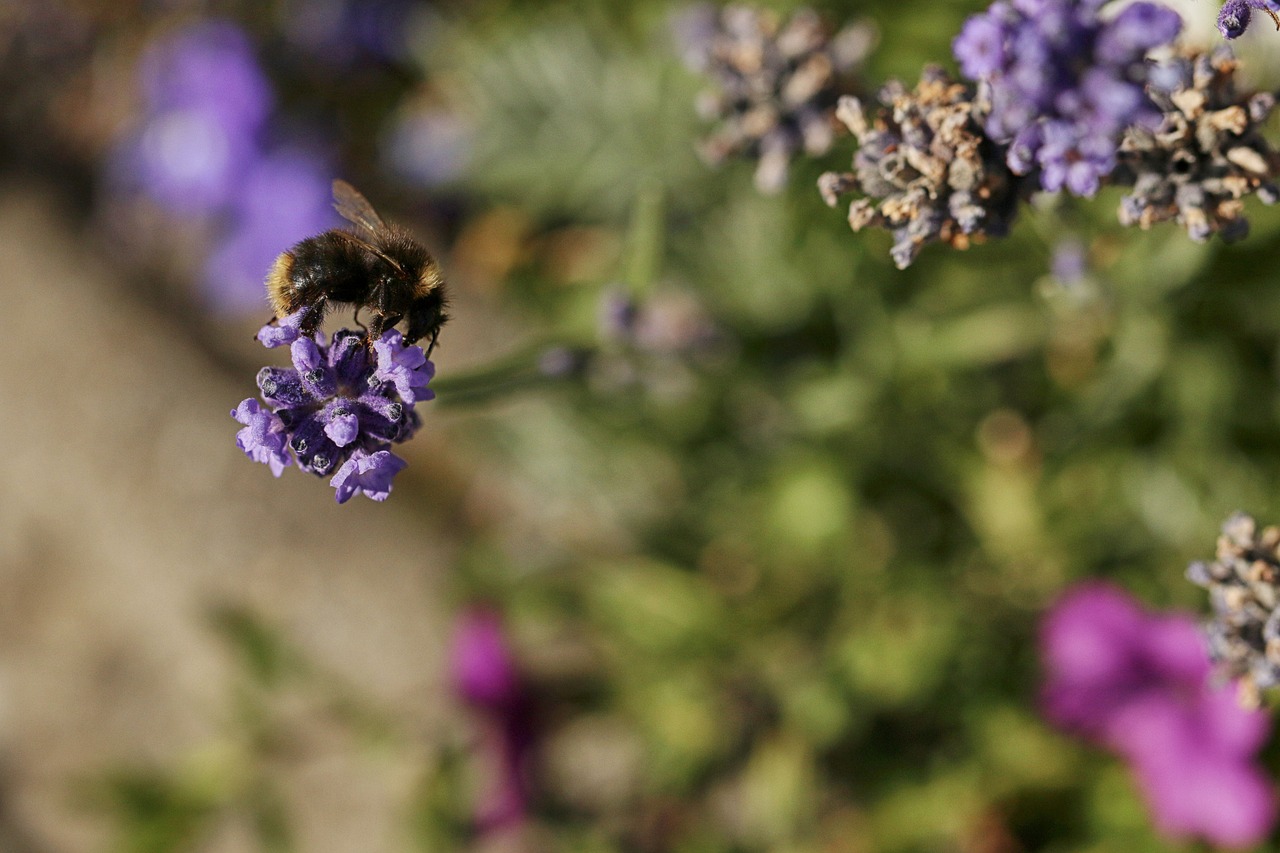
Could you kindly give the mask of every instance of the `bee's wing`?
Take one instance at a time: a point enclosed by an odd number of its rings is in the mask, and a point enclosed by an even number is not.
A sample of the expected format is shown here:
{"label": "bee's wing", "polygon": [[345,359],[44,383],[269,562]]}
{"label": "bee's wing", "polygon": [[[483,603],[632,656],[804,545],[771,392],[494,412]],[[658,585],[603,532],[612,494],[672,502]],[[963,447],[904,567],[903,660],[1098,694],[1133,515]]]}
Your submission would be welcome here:
{"label": "bee's wing", "polygon": [[374,245],[358,235],[339,229],[332,229],[331,233],[354,244],[378,257],[402,275],[404,271],[401,265]]}
{"label": "bee's wing", "polygon": [[370,236],[386,228],[385,224],[365,197],[349,183],[340,179],[335,179],[332,184],[334,207],[339,214]]}

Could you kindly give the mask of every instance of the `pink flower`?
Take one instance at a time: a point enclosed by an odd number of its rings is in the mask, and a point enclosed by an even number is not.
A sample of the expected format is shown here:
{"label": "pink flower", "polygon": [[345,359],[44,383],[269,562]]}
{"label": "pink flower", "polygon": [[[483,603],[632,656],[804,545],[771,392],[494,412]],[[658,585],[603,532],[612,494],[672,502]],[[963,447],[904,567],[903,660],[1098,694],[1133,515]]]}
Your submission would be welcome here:
{"label": "pink flower", "polygon": [[1276,803],[1270,784],[1252,759],[1269,734],[1269,719],[1261,713],[1240,708],[1231,685],[1216,687],[1210,682],[1211,668],[1203,636],[1190,616],[1149,614],[1124,591],[1096,582],[1072,590],[1057,603],[1042,624],[1041,647],[1046,679],[1041,701],[1046,716],[1058,726],[1108,748],[1124,757],[1133,769],[1158,830],[1170,837],[1200,836],[1219,846],[1248,847],[1265,838],[1276,818]]}
{"label": "pink flower", "polygon": [[470,704],[493,711],[501,711],[516,703],[521,692],[521,686],[515,663],[508,645],[501,617],[494,611],[483,608],[473,608],[463,613],[455,627],[451,650],[451,673],[456,693]]}
{"label": "pink flower", "polygon": [[517,831],[526,823],[530,805],[527,766],[535,744],[532,698],[526,689],[508,640],[501,615],[485,607],[471,607],[461,614],[455,627],[450,652],[451,673],[454,692],[472,709],[483,733],[479,747],[493,771],[490,787],[477,804],[473,828],[480,836],[494,836]]}

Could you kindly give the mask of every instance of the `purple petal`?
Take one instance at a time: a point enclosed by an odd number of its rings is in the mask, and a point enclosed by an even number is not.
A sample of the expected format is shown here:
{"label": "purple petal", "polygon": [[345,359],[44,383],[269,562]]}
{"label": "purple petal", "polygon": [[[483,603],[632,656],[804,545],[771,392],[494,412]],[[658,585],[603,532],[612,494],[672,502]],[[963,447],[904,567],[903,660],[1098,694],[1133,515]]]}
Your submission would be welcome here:
{"label": "purple petal", "polygon": [[344,447],[354,441],[359,433],[359,420],[355,414],[349,413],[334,415],[325,426],[325,433],[339,448]]}
{"label": "purple petal", "polygon": [[335,490],[335,498],[339,504],[344,503],[359,492],[376,501],[383,501],[390,495],[392,478],[407,465],[405,461],[385,450],[370,453],[358,448],[355,453],[342,465],[330,481]]}
{"label": "purple petal", "polygon": [[297,340],[301,334],[299,326],[304,311],[299,311],[287,317],[279,320],[274,324],[267,324],[260,329],[256,337],[266,348],[273,348],[284,345],[290,345]]}
{"label": "purple petal", "polygon": [[953,53],[960,65],[963,73],[971,79],[977,80],[992,74],[1001,69],[1006,61],[1005,40],[1007,33],[1004,27],[989,15],[974,15],[967,20],[953,43]]}
{"label": "purple petal", "polygon": [[237,432],[236,445],[251,459],[269,466],[274,476],[280,477],[284,467],[292,463],[287,447],[285,427],[281,419],[275,414],[262,408],[256,399],[249,398],[242,401],[230,414],[245,427]]}
{"label": "purple petal", "polygon": [[[1158,830],[1170,837],[1201,836],[1216,844],[1235,848],[1252,846],[1267,836],[1276,816],[1274,793],[1267,778],[1247,759],[1216,750],[1211,731],[1206,730],[1195,706],[1182,708],[1157,698],[1146,703],[1136,704],[1126,712],[1134,719],[1128,728],[1135,736],[1141,731],[1142,746],[1131,744],[1129,757]],[[1238,715],[1258,712],[1246,712],[1235,706]]]}
{"label": "purple petal", "polygon": [[379,380],[391,382],[402,399],[410,404],[435,398],[434,393],[427,386],[435,371],[434,364],[427,360],[424,351],[418,346],[404,346],[399,332],[391,329],[373,344],[378,365],[373,375]]}
{"label": "purple petal", "polygon": [[1182,27],[1182,21],[1179,15],[1168,7],[1154,3],[1140,2],[1126,7],[1104,28],[1095,47],[1097,54],[1107,62],[1118,64],[1139,58],[1152,48],[1171,42],[1177,37]]}
{"label": "purple petal", "polygon": [[1057,724],[1105,744],[1131,763],[1158,829],[1169,837],[1199,836],[1221,845],[1237,847],[1255,844],[1268,834],[1277,814],[1269,783],[1254,764],[1253,755],[1266,739],[1270,720],[1262,713],[1244,710],[1236,703],[1232,687],[1212,688],[1206,644],[1190,617],[1148,614],[1122,591],[1103,584],[1091,584],[1069,593],[1053,609],[1042,626],[1041,641],[1046,673],[1045,712]]}

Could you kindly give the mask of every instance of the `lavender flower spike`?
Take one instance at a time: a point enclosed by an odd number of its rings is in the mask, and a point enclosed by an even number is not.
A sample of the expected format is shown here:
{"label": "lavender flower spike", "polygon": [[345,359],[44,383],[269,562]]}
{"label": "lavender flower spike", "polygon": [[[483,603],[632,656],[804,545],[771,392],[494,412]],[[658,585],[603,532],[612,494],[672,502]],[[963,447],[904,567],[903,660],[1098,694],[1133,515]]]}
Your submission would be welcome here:
{"label": "lavender flower spike", "polygon": [[1270,526],[1260,529],[1254,517],[1238,511],[1224,522],[1217,543],[1215,559],[1211,562],[1194,562],[1187,570],[1187,579],[1208,590],[1213,616],[1206,628],[1212,658],[1222,675],[1240,679],[1243,699],[1249,704],[1258,705],[1261,691],[1280,685],[1280,528]]}
{"label": "lavender flower spike", "polygon": [[1191,239],[1201,242],[1218,233],[1226,242],[1243,238],[1249,230],[1245,212],[1245,198],[1253,194],[1266,205],[1280,201],[1275,178],[1280,172],[1280,154],[1269,143],[1262,131],[1277,102],[1271,92],[1237,93],[1235,83],[1237,63],[1229,48],[1221,45],[1211,53],[1179,54],[1152,68],[1160,84],[1149,87],[1149,94],[1164,112],[1161,124],[1152,130],[1131,127],[1121,145],[1114,183],[1133,185],[1130,193],[1122,199],[1119,214],[1121,223],[1146,229],[1157,223],[1172,220],[1184,225]]}
{"label": "lavender flower spike", "polygon": [[1152,127],[1160,120],[1160,112],[1143,91],[1150,73],[1145,61],[1148,51],[1173,42],[1181,28],[1181,19],[1174,11],[1157,3],[1136,1],[1105,21],[1100,14],[1103,0],[998,0],[983,14],[970,18],[953,44],[953,51],[965,75],[980,82],[990,102],[985,129],[995,141],[1009,144],[1008,165],[1017,174],[1036,174],[1043,190],[1064,190],[1079,196],[1092,196],[1114,168],[1121,135],[1132,125]]}
{"label": "lavender flower spike", "polygon": [[756,161],[755,184],[762,193],[777,193],[785,186],[793,157],[802,152],[814,157],[829,151],[835,138],[831,117],[838,96],[857,87],[858,73],[874,43],[874,32],[867,23],[854,23],[832,36],[812,9],[799,9],[784,21],[774,14],[732,3],[717,13],[709,6],[698,5],[681,16],[676,28],[686,62],[695,70],[708,76],[713,86],[700,96],[697,108],[705,119],[715,122],[714,133],[699,146],[704,160],[717,166],[733,154]]}
{"label": "lavender flower spike", "polygon": [[240,447],[253,459],[269,464],[277,475],[290,463],[317,476],[329,476],[339,504],[360,493],[379,502],[389,496],[392,479],[407,463],[390,452],[391,445],[405,441],[417,431],[421,422],[413,405],[435,397],[427,385],[435,370],[419,346],[405,346],[398,331],[390,330],[372,344],[374,359],[362,333],[340,329],[327,344],[321,334],[304,338],[299,331],[300,313],[263,328],[257,336],[266,347],[289,346],[292,368],[264,367],[256,378],[269,412],[254,399],[245,400],[233,414],[245,427],[236,438]]}
{"label": "lavender flower spike", "polygon": [[890,255],[899,269],[909,266],[925,244],[938,241],[963,249],[975,242],[1006,235],[1020,199],[1030,194],[1029,181],[1018,176],[1007,165],[1004,150],[988,137],[980,121],[984,113],[971,85],[954,82],[940,67],[927,65],[917,86],[910,91],[899,81],[887,83],[880,94],[880,108],[869,108],[853,96],[841,98],[836,115],[859,141],[850,172],[827,172],[819,178],[818,188],[827,204],[837,206],[841,195],[854,190],[862,195],[849,203],[848,222],[855,232],[870,226],[887,228],[895,239]]}

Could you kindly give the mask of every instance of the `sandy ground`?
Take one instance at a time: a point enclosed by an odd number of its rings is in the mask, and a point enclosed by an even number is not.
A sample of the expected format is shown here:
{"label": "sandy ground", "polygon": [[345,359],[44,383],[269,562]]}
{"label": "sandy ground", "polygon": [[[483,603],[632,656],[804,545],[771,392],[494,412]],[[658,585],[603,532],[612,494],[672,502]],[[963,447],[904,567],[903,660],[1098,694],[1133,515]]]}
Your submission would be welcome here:
{"label": "sandy ground", "polygon": [[[297,849],[317,852],[404,850],[403,815],[441,709],[440,657],[447,626],[439,596],[449,557],[432,522],[391,503],[334,505],[328,487],[291,470],[279,481],[235,451],[229,410],[253,390],[250,377],[236,383],[141,303],[118,298],[123,285],[31,191],[0,189],[0,276],[5,281],[6,341],[0,352],[0,396],[7,404],[0,431],[7,454],[0,476],[0,851],[84,851],[105,849],[111,825],[76,793],[109,767],[183,768],[200,755],[227,751],[234,687],[244,679],[224,641],[209,626],[208,609],[225,604],[247,607],[294,642],[310,660],[388,714],[399,739],[397,749],[371,750],[303,695],[285,714],[293,745],[270,768],[290,817]],[[199,850],[257,850],[245,828],[230,821],[204,839]]]}

